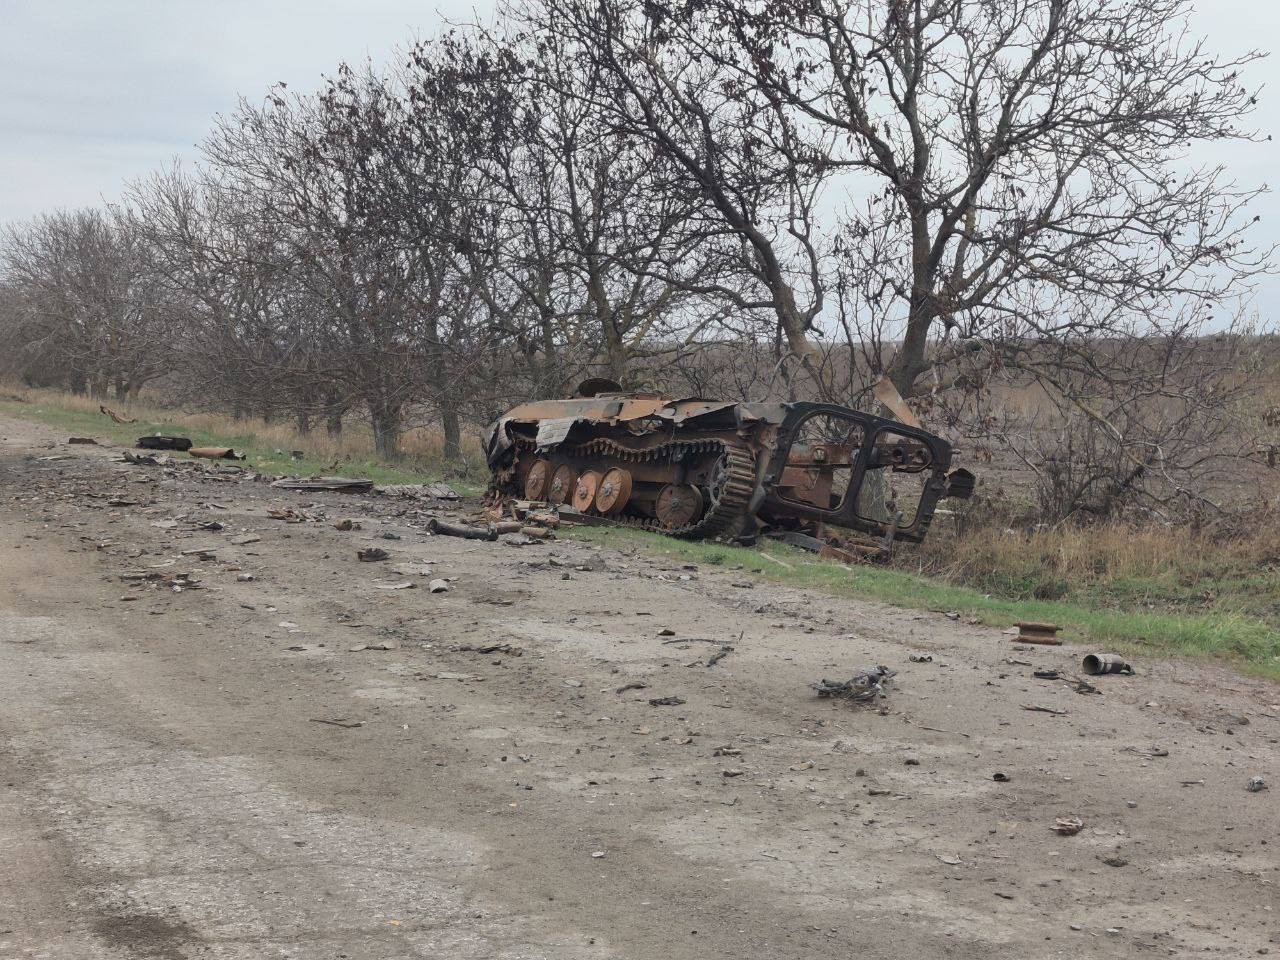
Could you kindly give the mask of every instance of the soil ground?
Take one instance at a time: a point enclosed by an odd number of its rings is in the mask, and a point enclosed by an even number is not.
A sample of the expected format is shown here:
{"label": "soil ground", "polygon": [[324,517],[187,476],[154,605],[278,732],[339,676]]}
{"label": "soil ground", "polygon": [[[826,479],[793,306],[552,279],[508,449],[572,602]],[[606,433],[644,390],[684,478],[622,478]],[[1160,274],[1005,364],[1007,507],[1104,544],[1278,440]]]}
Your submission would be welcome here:
{"label": "soil ground", "polygon": [[[1026,648],[991,628],[763,583],[744,571],[689,569],[568,540],[524,547],[428,536],[426,518],[462,507],[381,496],[290,493],[207,464],[142,467],[120,462],[120,449],[69,445],[45,427],[3,418],[0,446],[0,956],[86,960],[129,958],[618,958],[1015,957],[1250,956],[1280,949],[1280,689],[1207,662],[1139,662],[1137,675],[1094,678],[1099,695],[1031,675],[1038,668],[1076,675],[1082,647]],[[879,663],[899,673],[872,705],[817,699],[808,684]],[[1057,817],[1079,817],[1085,826],[1073,837],[1051,831]],[[376,545],[391,554],[385,562],[357,562],[356,550]],[[288,507],[313,519],[292,524],[267,515]],[[186,573],[200,582],[176,592],[167,577]],[[1272,788],[1246,790],[1255,775]]]}

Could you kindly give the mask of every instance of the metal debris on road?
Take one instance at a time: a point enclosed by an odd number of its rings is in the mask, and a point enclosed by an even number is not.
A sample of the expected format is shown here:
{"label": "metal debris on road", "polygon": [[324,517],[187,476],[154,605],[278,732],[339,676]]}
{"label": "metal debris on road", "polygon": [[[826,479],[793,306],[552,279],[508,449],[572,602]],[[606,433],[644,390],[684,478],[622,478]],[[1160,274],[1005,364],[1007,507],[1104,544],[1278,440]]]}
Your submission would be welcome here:
{"label": "metal debris on road", "polygon": [[1055,832],[1064,836],[1073,836],[1079,833],[1083,829],[1084,823],[1082,819],[1078,817],[1072,816],[1070,817],[1060,817],[1056,819],[1054,824],[1050,828]]}
{"label": "metal debris on road", "polygon": [[400,649],[400,641],[393,639],[381,639],[355,645],[348,648],[348,652],[375,651],[390,651]]}
{"label": "metal debris on road", "polygon": [[407,484],[379,485],[374,488],[375,493],[388,496],[395,496],[414,499],[430,499],[446,501],[461,500],[461,495],[446,483],[440,482],[434,482],[420,485]]}
{"label": "metal debris on road", "polygon": [[1250,779],[1245,788],[1250,792],[1256,793],[1268,789],[1268,785],[1262,776],[1255,776]]}
{"label": "metal debris on road", "polygon": [[345,718],[310,718],[310,722],[312,722],[334,726],[347,729],[359,728],[364,725],[364,721],[350,721]]}
{"label": "metal debris on road", "polygon": [[477,645],[464,644],[453,647],[456,652],[472,652],[484,655],[490,655],[498,653],[518,657],[523,655],[523,648],[510,643],[490,643]]}
{"label": "metal debris on road", "polygon": [[164,450],[189,451],[193,445],[192,439],[186,437],[156,434],[139,437],[136,442],[135,446],[140,449],[155,450]]}
{"label": "metal debris on road", "polygon": [[276,488],[294,490],[353,493],[367,493],[373,490],[374,484],[373,480],[336,477],[316,477],[307,479],[295,478],[280,478],[270,485]]}
{"label": "metal debris on road", "polygon": [[1115,654],[1100,654],[1090,653],[1083,658],[1082,665],[1085,672],[1091,675],[1121,674],[1134,675],[1134,668],[1120,656]]}
{"label": "metal debris on road", "polygon": [[[498,540],[499,531],[493,523],[483,527],[478,527],[452,523],[433,517],[428,524],[428,531],[434,535],[441,535],[469,539],[492,541]],[[519,530],[518,523],[515,530]]]}
{"label": "metal debris on road", "polygon": [[370,547],[361,549],[357,551],[357,557],[360,561],[367,562],[371,562],[382,561],[388,559],[390,555],[387,551],[377,547]]}
{"label": "metal debris on road", "polygon": [[246,460],[246,455],[236,453],[232,447],[191,447],[186,451],[190,456],[203,459],[234,460]]}
{"label": "metal debris on road", "polygon": [[1069,711],[1061,710],[1041,705],[1031,704],[1021,704],[1021,709],[1034,712],[1041,712],[1053,715],[1066,715]]}
{"label": "metal debris on road", "polygon": [[676,696],[665,696],[667,697],[653,698],[648,700],[649,705],[654,706],[671,706],[684,705],[687,701],[680,697]]}
{"label": "metal debris on road", "polygon": [[712,654],[708,659],[706,665],[709,668],[715,665],[726,657],[735,649],[732,645],[726,644],[722,644],[719,649]]}
{"label": "metal debris on road", "polygon": [[818,683],[810,685],[820,698],[839,698],[866,701],[885,696],[884,685],[896,675],[897,671],[878,665],[860,671],[848,680],[836,682],[824,678]]}
{"label": "metal debris on road", "polygon": [[1060,645],[1064,642],[1056,635],[1061,628],[1056,624],[1041,622],[1020,622],[1015,625],[1018,629],[1017,637],[1019,642],[1043,645]]}
{"label": "metal debris on road", "polygon": [[99,443],[96,439],[88,437],[73,436],[68,438],[67,443],[74,445],[96,445]]}
{"label": "metal debris on road", "polygon": [[448,592],[450,588],[448,582],[443,579],[437,578],[429,581],[428,586],[429,591],[434,594],[439,593]]}

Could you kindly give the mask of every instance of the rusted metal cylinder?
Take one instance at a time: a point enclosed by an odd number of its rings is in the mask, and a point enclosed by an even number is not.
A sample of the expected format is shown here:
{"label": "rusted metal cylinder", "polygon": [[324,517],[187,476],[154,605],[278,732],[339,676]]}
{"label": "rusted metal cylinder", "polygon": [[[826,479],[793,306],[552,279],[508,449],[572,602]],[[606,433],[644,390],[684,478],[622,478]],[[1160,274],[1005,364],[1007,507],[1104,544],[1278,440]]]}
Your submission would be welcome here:
{"label": "rusted metal cylinder", "polygon": [[1133,674],[1133,669],[1123,657],[1113,654],[1096,654],[1090,653],[1083,658],[1082,665],[1085,672],[1090,675],[1115,674]]}

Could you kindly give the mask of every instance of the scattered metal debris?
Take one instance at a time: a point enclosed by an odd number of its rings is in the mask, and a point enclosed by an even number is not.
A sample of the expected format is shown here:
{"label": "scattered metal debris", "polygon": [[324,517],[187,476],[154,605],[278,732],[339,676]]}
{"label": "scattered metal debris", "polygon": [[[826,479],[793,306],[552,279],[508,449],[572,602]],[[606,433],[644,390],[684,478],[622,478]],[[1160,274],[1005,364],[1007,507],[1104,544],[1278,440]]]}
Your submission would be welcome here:
{"label": "scattered metal debris", "polygon": [[1055,832],[1064,836],[1073,836],[1079,833],[1083,829],[1084,823],[1081,818],[1074,816],[1057,818],[1051,828]]}
{"label": "scattered metal debris", "polygon": [[408,498],[413,499],[429,499],[445,501],[455,501],[461,499],[461,495],[446,483],[440,481],[421,485],[411,484],[403,484],[381,485],[375,487],[374,492],[382,495]]}
{"label": "scattered metal debris", "polygon": [[192,439],[186,437],[162,435],[157,434],[139,437],[135,445],[138,449],[189,451],[193,445]]}
{"label": "scattered metal debris", "polygon": [[428,586],[429,592],[434,594],[439,593],[448,592],[450,588],[448,582],[443,579],[437,578],[429,581]]}
{"label": "scattered metal debris", "polygon": [[909,662],[916,663],[930,663],[934,661],[932,655],[926,654],[913,654],[909,655]]}
{"label": "scattered metal debris", "polygon": [[491,524],[484,527],[478,527],[452,523],[433,517],[428,524],[428,531],[434,535],[440,535],[471,539],[491,541],[497,540],[500,532],[515,532],[520,530],[520,524],[515,524],[514,531],[500,531],[497,525]]}
{"label": "scattered metal debris", "polygon": [[273,519],[281,520],[290,523],[318,522],[326,518],[324,514],[318,511],[298,510],[291,508],[277,508],[267,510],[267,516]]}
{"label": "scattered metal debris", "polygon": [[452,649],[458,652],[473,652],[485,655],[490,655],[499,653],[517,657],[522,656],[524,651],[522,647],[508,643],[493,643],[477,645],[465,644],[456,646]]}
{"label": "scattered metal debris", "polygon": [[1095,694],[1099,695],[1103,692],[1100,689],[1081,677],[1073,676],[1069,678],[1068,683],[1075,692],[1081,694]]}
{"label": "scattered metal debris", "polygon": [[1259,792],[1268,789],[1268,785],[1263,777],[1259,776],[1254,776],[1247,782],[1246,789],[1250,792]]}
{"label": "scattered metal debris", "polygon": [[382,561],[388,559],[390,555],[387,551],[377,547],[370,547],[357,550],[357,557],[360,561],[369,562],[373,562]]}
{"label": "scattered metal debris", "polygon": [[674,706],[683,705],[688,701],[678,696],[665,696],[667,697],[653,698],[648,700],[649,705],[654,706]]}
{"label": "scattered metal debris", "polygon": [[1057,716],[1062,715],[1066,715],[1069,711],[1061,710],[1041,705],[1031,704],[1021,704],[1021,709],[1034,712],[1041,712]]}
{"label": "scattered metal debris", "polygon": [[98,441],[96,439],[89,437],[73,436],[68,438],[67,443],[74,445],[97,445]]}
{"label": "scattered metal debris", "polygon": [[708,658],[706,665],[709,668],[715,665],[726,657],[735,649],[732,645],[726,644],[722,644],[719,649]]}
{"label": "scattered metal debris", "polygon": [[[336,477],[316,477],[307,479],[283,478],[272,482],[271,486],[282,489],[350,493],[367,493],[373,490],[374,484],[373,480]],[[191,451],[194,456],[196,451]]]}
{"label": "scattered metal debris", "polygon": [[344,718],[310,718],[310,722],[312,722],[350,729],[358,728],[364,726],[364,721],[351,721]]}
{"label": "scattered metal debris", "polygon": [[824,678],[818,683],[810,685],[820,698],[841,698],[865,701],[886,695],[884,685],[894,677],[897,672],[886,667],[878,665],[860,671],[848,680],[836,682]]}
{"label": "scattered metal debris", "polygon": [[390,651],[400,649],[400,642],[395,639],[381,639],[355,645],[348,648],[348,652],[377,651]]}
{"label": "scattered metal debris", "polygon": [[361,524],[357,521],[350,519],[344,519],[334,523],[333,527],[337,530],[344,532],[361,529]]}
{"label": "scattered metal debris", "polygon": [[246,455],[236,453],[232,447],[190,447],[186,452],[193,457],[207,459],[244,460]]}
{"label": "scattered metal debris", "polygon": [[1098,654],[1090,653],[1083,658],[1082,665],[1085,672],[1090,675],[1121,674],[1134,675],[1134,668],[1120,656],[1115,654]]}
{"label": "scattered metal debris", "polygon": [[1043,645],[1060,645],[1064,642],[1057,635],[1061,627],[1055,624],[1042,622],[1020,622],[1015,625],[1018,629],[1018,638],[1019,642]]}

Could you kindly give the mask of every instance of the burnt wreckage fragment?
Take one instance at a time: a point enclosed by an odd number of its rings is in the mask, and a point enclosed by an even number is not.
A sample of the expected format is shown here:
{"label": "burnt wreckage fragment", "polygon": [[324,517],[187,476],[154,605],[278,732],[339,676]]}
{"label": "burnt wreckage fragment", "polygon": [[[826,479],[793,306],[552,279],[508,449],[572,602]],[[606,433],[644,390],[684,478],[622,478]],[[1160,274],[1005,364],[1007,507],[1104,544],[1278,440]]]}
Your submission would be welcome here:
{"label": "burnt wreckage fragment", "polygon": [[486,449],[496,495],[559,504],[688,539],[756,535],[763,528],[824,537],[827,524],[885,540],[923,540],[939,499],[970,496],[975,478],[966,470],[949,471],[952,453],[949,443],[920,428],[836,405],[817,403],[756,403],[674,398],[651,393],[625,393],[612,381],[587,381],[572,399],[525,403],[506,413],[488,431]]}

